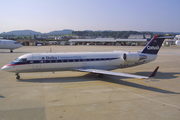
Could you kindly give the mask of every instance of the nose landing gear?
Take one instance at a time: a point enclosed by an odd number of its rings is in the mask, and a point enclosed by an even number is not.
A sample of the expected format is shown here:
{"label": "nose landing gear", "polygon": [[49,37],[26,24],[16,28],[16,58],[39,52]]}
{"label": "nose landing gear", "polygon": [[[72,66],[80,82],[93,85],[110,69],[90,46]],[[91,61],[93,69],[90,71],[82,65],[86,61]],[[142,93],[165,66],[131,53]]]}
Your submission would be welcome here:
{"label": "nose landing gear", "polygon": [[16,75],[16,79],[19,80],[20,78],[20,77],[19,73],[14,74]]}
{"label": "nose landing gear", "polygon": [[103,76],[103,74],[98,74],[97,76],[100,78],[104,77]]}
{"label": "nose landing gear", "polygon": [[11,54],[12,53],[14,49],[10,49]]}

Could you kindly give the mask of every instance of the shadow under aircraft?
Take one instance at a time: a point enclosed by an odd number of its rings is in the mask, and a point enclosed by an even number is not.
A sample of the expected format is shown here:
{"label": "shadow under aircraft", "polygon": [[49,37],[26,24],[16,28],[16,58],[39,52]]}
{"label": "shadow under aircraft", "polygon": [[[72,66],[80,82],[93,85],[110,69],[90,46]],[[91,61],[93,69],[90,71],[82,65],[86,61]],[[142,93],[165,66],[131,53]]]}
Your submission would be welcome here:
{"label": "shadow under aircraft", "polygon": [[[60,77],[46,78],[42,78],[26,79],[21,79],[17,81],[20,82],[26,82],[43,83],[62,83],[75,82],[79,82],[94,81],[98,81],[94,78],[98,78],[98,80],[103,81],[107,82],[112,83],[118,84],[126,86],[133,87],[145,90],[149,90],[150,91],[162,93],[169,94],[180,94],[180,93],[175,92],[159,88],[151,86],[144,85],[124,80],[124,79],[128,79],[125,77],[121,77],[105,75],[104,78],[100,78],[95,76],[97,75],[92,75],[92,73],[89,73],[83,76],[73,77]],[[160,81],[158,79],[161,77],[160,79],[165,79],[166,77],[167,79],[167,75],[169,75],[168,79],[175,78],[177,77],[173,75],[176,74],[180,74],[178,73],[160,73],[159,78],[151,80],[148,81],[154,81],[152,82]],[[148,72],[140,72],[140,73],[145,75],[150,73]],[[163,77],[160,76],[162,76],[164,76],[164,78]]]}

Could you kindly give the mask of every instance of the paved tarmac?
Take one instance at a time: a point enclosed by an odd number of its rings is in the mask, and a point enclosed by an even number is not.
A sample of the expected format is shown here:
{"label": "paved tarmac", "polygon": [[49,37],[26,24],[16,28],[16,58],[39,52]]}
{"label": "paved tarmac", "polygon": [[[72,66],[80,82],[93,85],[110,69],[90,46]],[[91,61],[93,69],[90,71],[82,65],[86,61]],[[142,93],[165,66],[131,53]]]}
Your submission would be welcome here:
{"label": "paved tarmac", "polygon": [[[51,72],[43,73],[21,73],[21,80],[16,80],[14,73],[11,73],[0,70],[0,120],[137,120],[135,119],[142,120],[180,120],[180,47],[174,47],[162,47],[156,60],[150,63],[136,67],[113,70],[115,71],[135,74],[147,76],[158,66],[160,67],[155,78],[147,80],[111,76],[105,75],[103,78],[99,78],[95,75],[83,72],[74,72],[70,71],[66,72],[55,72],[55,75]],[[34,46],[23,46],[22,48],[16,49],[15,48],[14,53],[9,53],[9,50],[0,49],[0,67],[12,61],[19,56],[28,53],[36,53],[47,52],[51,48],[53,52],[70,52],[106,51],[120,50],[125,51],[141,51],[144,46],[40,46],[42,47]]]}

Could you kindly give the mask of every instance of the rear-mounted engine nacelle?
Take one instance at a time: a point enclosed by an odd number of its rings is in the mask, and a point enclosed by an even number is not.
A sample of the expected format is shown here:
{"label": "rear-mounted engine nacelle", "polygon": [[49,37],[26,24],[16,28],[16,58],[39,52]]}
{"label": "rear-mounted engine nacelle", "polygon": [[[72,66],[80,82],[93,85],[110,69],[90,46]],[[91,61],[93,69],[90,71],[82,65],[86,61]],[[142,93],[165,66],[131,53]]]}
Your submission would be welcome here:
{"label": "rear-mounted engine nacelle", "polygon": [[138,54],[132,53],[124,53],[122,56],[123,61],[130,62],[137,62],[141,60],[145,59],[148,57],[145,55]]}

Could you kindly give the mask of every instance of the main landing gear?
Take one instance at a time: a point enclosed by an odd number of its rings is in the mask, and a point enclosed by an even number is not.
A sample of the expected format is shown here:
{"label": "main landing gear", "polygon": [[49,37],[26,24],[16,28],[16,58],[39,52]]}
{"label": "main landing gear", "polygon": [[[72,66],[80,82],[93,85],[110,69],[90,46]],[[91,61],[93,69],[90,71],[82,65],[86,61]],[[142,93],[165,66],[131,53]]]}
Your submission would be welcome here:
{"label": "main landing gear", "polygon": [[103,76],[103,74],[98,74],[97,76],[100,78],[104,77]]}
{"label": "main landing gear", "polygon": [[11,54],[13,51],[14,50],[10,50]]}
{"label": "main landing gear", "polygon": [[16,75],[16,79],[19,80],[20,78],[20,77],[19,73],[14,74]]}

